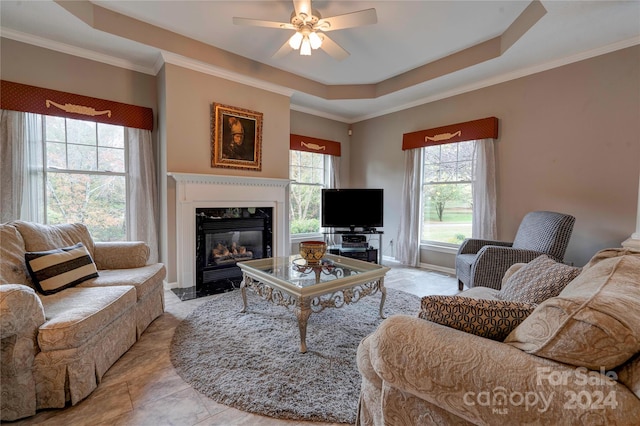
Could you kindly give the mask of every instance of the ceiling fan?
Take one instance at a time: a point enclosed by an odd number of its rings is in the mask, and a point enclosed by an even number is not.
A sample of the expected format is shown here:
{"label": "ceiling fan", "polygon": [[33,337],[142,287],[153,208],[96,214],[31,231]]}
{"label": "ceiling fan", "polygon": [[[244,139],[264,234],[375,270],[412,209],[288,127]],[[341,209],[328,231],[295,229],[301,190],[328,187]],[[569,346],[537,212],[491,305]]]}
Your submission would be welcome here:
{"label": "ceiling fan", "polygon": [[291,15],[290,22],[285,23],[238,17],[233,17],[233,23],[239,25],[256,26],[292,30],[296,31],[291,37],[272,57],[279,58],[294,50],[299,50],[301,55],[307,56],[311,55],[311,51],[320,48],[337,60],[343,60],[350,54],[325,34],[326,32],[366,25],[375,24],[377,20],[376,10],[372,8],[327,18],[323,18],[317,10],[312,9],[311,0],[293,0],[294,10]]}

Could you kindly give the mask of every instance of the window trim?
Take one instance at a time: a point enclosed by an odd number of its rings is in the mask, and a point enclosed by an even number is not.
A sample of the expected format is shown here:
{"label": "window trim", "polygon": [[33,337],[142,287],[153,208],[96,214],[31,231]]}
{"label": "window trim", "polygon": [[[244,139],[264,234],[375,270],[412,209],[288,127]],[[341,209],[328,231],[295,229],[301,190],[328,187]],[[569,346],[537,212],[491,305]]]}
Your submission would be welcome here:
{"label": "window trim", "polygon": [[[129,198],[130,184],[129,143],[126,126],[117,124],[103,123],[99,121],[85,120],[94,124],[96,136],[96,145],[83,145],[94,147],[96,151],[96,167],[99,162],[98,152],[99,146],[99,136],[98,125],[105,124],[120,127],[123,133],[124,172],[119,172],[96,170],[84,170],[53,167],[49,167],[48,162],[48,142],[46,129],[47,125],[47,116],[42,115],[41,125],[42,141],[42,164],[44,165],[42,174],[43,188],[47,187],[48,177],[49,173],[56,174],[78,174],[98,176],[115,176],[124,177],[125,183],[125,192],[124,196],[125,204],[125,233],[124,237],[127,241],[131,240],[132,230],[128,222],[130,215],[130,205]],[[65,120],[65,126],[64,141],[50,141],[56,143],[64,143],[65,147],[65,161],[68,167],[68,150],[69,146],[67,120],[77,120],[79,119],[61,116],[54,116]],[[48,224],[48,209],[49,211],[48,198],[45,191],[45,195],[43,201],[44,224]],[[72,143],[71,145],[81,145],[81,144]]]}
{"label": "window trim", "polygon": [[[290,149],[290,153],[293,151],[307,152],[311,154],[321,155],[323,160],[323,179],[324,183],[321,184],[317,183],[302,183],[292,180],[290,185],[303,185],[320,187],[322,189],[329,187],[330,177],[330,172],[331,164],[329,155],[323,153],[305,150],[294,149]],[[322,200],[319,201],[320,215],[319,219],[320,221],[319,232],[295,234],[291,232],[291,220],[289,220],[289,230],[291,242],[297,242],[312,239],[322,238],[323,236],[324,229],[321,224],[322,204]],[[289,164],[289,176],[291,176],[291,164]]]}
{"label": "window trim", "polygon": [[[420,184],[421,188],[420,195],[421,200],[420,207],[420,217],[424,218],[424,211],[423,209],[425,202],[423,195],[425,186],[430,185],[459,184],[470,184],[473,188],[473,175],[472,180],[427,182],[424,181],[425,150],[431,147],[439,146],[447,144],[457,144],[469,142],[473,142],[476,140],[462,140],[460,141],[427,145],[420,148],[422,152],[420,170]],[[423,218],[420,222],[420,227],[419,231],[420,235],[420,247],[423,248],[444,253],[456,253],[462,243],[451,243],[440,241],[424,239],[422,238],[424,226],[424,222]],[[473,158],[471,158],[472,168],[474,167]],[[473,219],[470,224],[473,228]],[[456,160],[455,163],[459,163],[461,161]],[[461,160],[465,162],[470,160]],[[450,160],[448,163],[452,163]],[[442,162],[437,163],[441,164]]]}

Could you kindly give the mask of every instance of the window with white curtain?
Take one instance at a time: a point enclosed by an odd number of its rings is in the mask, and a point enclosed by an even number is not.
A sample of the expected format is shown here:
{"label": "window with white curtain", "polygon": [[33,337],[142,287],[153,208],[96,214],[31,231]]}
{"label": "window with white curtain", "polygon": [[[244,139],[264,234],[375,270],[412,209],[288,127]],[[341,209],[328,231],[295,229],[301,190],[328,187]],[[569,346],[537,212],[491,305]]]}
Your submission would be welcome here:
{"label": "window with white curtain", "polygon": [[290,150],[290,177],[293,181],[290,187],[290,232],[292,236],[318,233],[322,230],[320,224],[321,216],[321,190],[329,185],[329,155],[295,150]]}
{"label": "window with white curtain", "polygon": [[421,186],[422,206],[421,243],[427,244],[434,243],[441,245],[459,246],[464,239],[472,236],[472,222],[473,204],[472,199],[473,167],[475,141],[460,142],[423,147],[423,169]]}
{"label": "window with white curtain", "polygon": [[43,120],[45,197],[45,219],[48,224],[58,224],[80,222],[87,226],[96,241],[110,241],[127,240],[127,171],[128,167],[127,148],[124,127],[83,120],[76,120],[62,117],[44,116]]}

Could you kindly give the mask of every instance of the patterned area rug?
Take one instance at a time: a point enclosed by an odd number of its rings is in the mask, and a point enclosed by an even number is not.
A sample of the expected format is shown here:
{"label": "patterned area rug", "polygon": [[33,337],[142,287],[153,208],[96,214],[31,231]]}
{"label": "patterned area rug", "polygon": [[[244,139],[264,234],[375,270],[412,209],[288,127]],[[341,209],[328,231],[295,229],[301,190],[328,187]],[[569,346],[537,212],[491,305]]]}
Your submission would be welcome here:
{"label": "patterned area rug", "polygon": [[[247,290],[248,307],[246,313],[240,313],[242,306],[240,290],[227,293],[216,295],[193,312],[177,327],[171,345],[171,360],[179,375],[196,390],[218,402],[245,411],[277,418],[354,424],[356,415],[361,378],[356,365],[356,353],[359,342],[376,329],[381,322],[379,315],[380,294],[370,295],[353,304],[312,314],[309,319],[307,330],[307,354],[299,353],[299,333],[294,311],[281,306],[273,305]],[[420,308],[420,298],[398,290],[388,289],[384,311],[386,315],[401,314],[417,316]]]}

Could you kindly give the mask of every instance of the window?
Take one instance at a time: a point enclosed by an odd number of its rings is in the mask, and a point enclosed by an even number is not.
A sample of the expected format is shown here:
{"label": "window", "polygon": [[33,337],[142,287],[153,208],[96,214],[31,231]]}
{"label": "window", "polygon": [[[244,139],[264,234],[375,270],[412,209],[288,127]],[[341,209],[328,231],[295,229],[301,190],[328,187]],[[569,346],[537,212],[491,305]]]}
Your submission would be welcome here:
{"label": "window", "polygon": [[68,119],[61,117],[43,116],[45,148],[45,182],[46,186],[45,207],[46,223],[53,224],[81,222],[87,226],[95,240],[100,241],[126,240],[127,186],[127,160],[124,127],[81,120]]}
{"label": "window", "polygon": [[290,198],[290,232],[293,235],[299,234],[320,233],[321,190],[327,186],[328,178],[328,156],[316,153],[290,150],[290,178],[294,181],[291,185]]}
{"label": "window", "polygon": [[434,242],[442,244],[460,245],[465,238],[471,237],[472,225],[472,176],[475,141],[462,142],[424,147],[422,186],[423,216],[421,235],[422,242]]}

